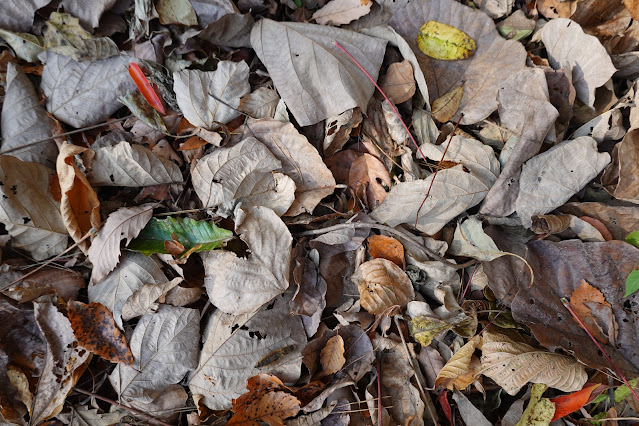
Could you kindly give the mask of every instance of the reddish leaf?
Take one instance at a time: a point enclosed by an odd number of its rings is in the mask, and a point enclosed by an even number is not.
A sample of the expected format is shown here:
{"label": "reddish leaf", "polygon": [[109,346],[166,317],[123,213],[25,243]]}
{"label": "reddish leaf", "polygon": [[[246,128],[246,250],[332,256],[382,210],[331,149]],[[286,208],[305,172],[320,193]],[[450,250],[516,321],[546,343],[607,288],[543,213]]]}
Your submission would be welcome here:
{"label": "reddish leaf", "polygon": [[71,300],[68,304],[68,315],[75,335],[80,345],[103,358],[116,363],[122,362],[128,365],[133,364],[134,359],[131,351],[129,348],[124,335],[116,325],[111,312],[102,304],[94,302],[87,304]]}
{"label": "reddish leaf", "polygon": [[551,399],[551,402],[555,403],[555,413],[552,422],[579,409],[589,403],[590,397],[595,388],[600,386],[598,383],[590,386],[586,387],[579,391],[574,392],[570,394],[564,395]]}
{"label": "reddish leaf", "polygon": [[373,258],[384,258],[394,263],[403,269],[405,268],[404,248],[400,242],[394,238],[381,235],[373,235],[367,239],[369,252]]}
{"label": "reddish leaf", "polygon": [[161,114],[166,115],[165,110],[161,100],[146,77],[141,69],[137,64],[132,62],[129,66],[129,74],[148,103],[157,111]]}
{"label": "reddish leaf", "polygon": [[452,412],[450,405],[447,399],[447,391],[443,390],[445,391],[440,392],[440,393],[438,397],[439,402],[442,409],[451,426],[453,425]]}

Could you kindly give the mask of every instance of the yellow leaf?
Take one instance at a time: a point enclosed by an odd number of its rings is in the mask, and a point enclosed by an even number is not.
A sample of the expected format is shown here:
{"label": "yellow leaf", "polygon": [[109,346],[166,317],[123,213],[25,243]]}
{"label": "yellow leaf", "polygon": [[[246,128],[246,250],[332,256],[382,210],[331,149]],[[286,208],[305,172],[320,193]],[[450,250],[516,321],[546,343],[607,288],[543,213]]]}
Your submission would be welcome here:
{"label": "yellow leaf", "polygon": [[473,356],[476,348],[480,342],[480,336],[476,336],[471,339],[453,355],[440,371],[437,376],[435,383],[436,386],[442,385],[451,390],[455,388],[462,390],[475,381],[479,375],[479,360]]}
{"label": "yellow leaf", "polygon": [[549,425],[555,413],[555,404],[547,398],[540,398],[547,388],[546,385],[536,383],[532,387],[530,400],[527,407],[518,423],[514,426],[536,426]]}
{"label": "yellow leaf", "polygon": [[324,373],[327,375],[333,374],[340,370],[344,365],[346,360],[344,356],[344,343],[343,339],[339,334],[329,339],[325,347],[321,350],[320,359]]}
{"label": "yellow leaf", "polygon": [[420,50],[425,54],[430,57],[441,60],[455,60],[466,59],[474,55],[476,48],[476,43],[472,38],[462,31],[454,27],[439,22],[430,20],[421,27],[417,37],[417,44]]}

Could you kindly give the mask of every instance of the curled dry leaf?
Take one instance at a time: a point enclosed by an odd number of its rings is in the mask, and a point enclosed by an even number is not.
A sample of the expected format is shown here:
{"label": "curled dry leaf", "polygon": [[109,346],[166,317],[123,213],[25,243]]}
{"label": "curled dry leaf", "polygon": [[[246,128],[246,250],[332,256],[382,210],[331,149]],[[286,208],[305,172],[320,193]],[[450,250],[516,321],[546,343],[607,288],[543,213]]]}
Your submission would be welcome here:
{"label": "curled dry leaf", "polygon": [[[386,41],[350,31],[336,28],[304,23],[288,22],[276,22],[269,19],[262,19],[255,24],[251,32],[251,45],[259,58],[266,67],[277,90],[300,126],[308,126],[358,106],[364,111],[374,91],[374,86],[348,56],[333,44],[336,41],[346,48],[376,81],[383,57]],[[297,70],[308,70],[302,81]]]}
{"label": "curled dry leaf", "polygon": [[473,355],[475,350],[481,341],[481,336],[475,336],[459,349],[442,368],[437,375],[435,382],[435,386],[443,386],[451,390],[455,389],[463,390],[477,379],[480,374],[480,370],[479,359]]}
{"label": "curled dry leaf", "polygon": [[367,243],[369,254],[374,258],[383,258],[392,262],[401,268],[405,270],[405,259],[404,248],[400,242],[394,238],[382,235],[372,235],[367,239]]}
{"label": "curled dry leaf", "polygon": [[572,294],[570,298],[570,304],[577,315],[584,323],[593,336],[602,343],[616,344],[618,333],[618,327],[613,312],[611,304],[606,301],[602,293],[596,288],[590,285],[586,280],[582,280],[580,286]]}
{"label": "curled dry leaf", "polygon": [[339,335],[335,335],[329,339],[326,345],[322,350],[320,356],[320,361],[322,365],[322,370],[323,374],[328,375],[334,374],[344,366],[346,360],[344,356],[344,339]]}
{"label": "curled dry leaf", "polygon": [[399,305],[402,309],[409,302],[413,300],[415,296],[412,284],[405,272],[392,262],[386,259],[378,258],[364,263],[359,267],[351,277],[351,279],[359,288],[361,306],[369,312],[375,314],[381,314],[394,305]]}
{"label": "curled dry leaf", "polygon": [[369,13],[373,4],[373,0],[331,0],[312,15],[311,20],[315,20],[318,24],[323,25],[329,24],[334,26],[338,26],[350,23],[352,21],[356,20]]}
{"label": "curled dry leaf", "polygon": [[[496,30],[493,22],[485,13],[470,8],[450,0],[429,0],[421,2],[412,2],[397,12],[389,23],[408,43],[416,55],[428,85],[430,99],[437,99],[459,85],[461,81],[465,81],[464,94],[459,108],[452,120],[457,120],[460,113],[465,113],[460,124],[470,124],[475,123],[486,117],[497,108],[496,94],[503,81],[508,77],[524,67],[525,51],[519,42],[504,40]],[[476,42],[476,53],[468,60],[444,61],[428,57],[417,48],[417,39],[421,26],[428,21],[436,21],[457,28],[465,33]]]}
{"label": "curled dry leaf", "polygon": [[[70,236],[78,243],[91,229],[99,229],[101,224],[99,207],[100,203],[98,198],[83,172],[79,169],[75,162],[76,155],[89,151],[89,149],[66,143],[61,148],[57,159],[56,166],[61,193],[60,210],[63,222]],[[90,244],[86,240],[77,245],[86,253]]]}
{"label": "curled dry leaf", "polygon": [[130,350],[124,335],[116,325],[111,312],[102,304],[93,302],[86,304],[75,301],[71,301],[67,303],[69,320],[74,333],[80,344],[90,351],[101,357],[114,363],[123,363],[129,365],[133,364],[133,355]]}
{"label": "curled dry leaf", "polygon": [[243,97],[240,101],[238,109],[249,115],[249,117],[257,119],[266,118],[273,118],[278,104],[280,100],[278,93],[274,90],[262,87],[261,87]]}
{"label": "curled dry leaf", "polygon": [[258,422],[263,422],[268,424],[279,425],[283,424],[282,420],[286,418],[295,416],[300,411],[300,401],[294,396],[290,394],[290,390],[284,386],[282,382],[275,376],[260,373],[259,375],[249,378],[247,385],[248,392],[233,401],[233,405],[232,409],[235,414],[227,424],[232,425],[258,424]]}
{"label": "curled dry leaf", "polygon": [[458,225],[455,231],[454,236],[449,249],[449,253],[458,256],[463,256],[472,257],[480,261],[489,261],[507,254],[499,250],[491,238],[483,231],[482,222],[473,215]]}
{"label": "curled dry leaf", "polygon": [[383,202],[391,186],[391,179],[389,174],[383,163],[376,157],[365,153],[352,162],[349,173],[348,180],[349,187],[354,190],[356,197],[370,209],[374,209]]}
{"label": "curled dry leaf", "polygon": [[639,129],[634,129],[627,133],[621,142],[614,146],[612,154],[612,163],[607,167],[602,176],[601,181],[606,191],[616,198],[637,203],[639,199],[639,169],[637,166],[639,159]]}
{"label": "curled dry leaf", "polygon": [[453,88],[449,91],[433,101],[432,106],[432,114],[433,118],[441,123],[445,123],[451,120],[455,115],[458,110],[463,98],[464,90],[464,82],[460,85]]}
{"label": "curled dry leaf", "polygon": [[149,313],[156,312],[159,306],[157,301],[164,296],[171,290],[182,282],[184,278],[178,277],[166,282],[157,284],[146,284],[132,294],[126,301],[122,308],[122,320],[128,320]]}
{"label": "curled dry leaf", "polygon": [[136,237],[151,218],[153,213],[153,209],[158,204],[151,203],[133,207],[120,209],[111,214],[92,242],[87,254],[88,258],[93,264],[92,279],[96,282],[100,281],[117,266],[120,255],[120,240],[125,239],[127,244]]}
{"label": "curled dry leaf", "polygon": [[541,383],[568,393],[581,389],[587,380],[588,376],[583,365],[573,358],[561,354],[538,350],[526,344],[513,341],[506,335],[488,330],[483,336],[482,344],[481,373],[492,379],[510,395],[515,395],[527,383]]}
{"label": "curled dry leaf", "polygon": [[60,213],[60,204],[53,197],[49,189],[49,183],[54,175],[54,171],[40,164],[24,162],[12,156],[2,155],[0,159],[0,180],[3,184],[0,188],[0,220],[11,237],[14,245],[29,252],[38,261],[63,252],[67,246],[68,236],[65,224]]}
{"label": "curled dry leaf", "polygon": [[362,122],[362,116],[360,108],[356,107],[357,108],[350,109],[336,116],[326,119],[325,136],[323,143],[323,149],[324,157],[326,158],[334,155],[343,148],[350,138],[352,130]]}

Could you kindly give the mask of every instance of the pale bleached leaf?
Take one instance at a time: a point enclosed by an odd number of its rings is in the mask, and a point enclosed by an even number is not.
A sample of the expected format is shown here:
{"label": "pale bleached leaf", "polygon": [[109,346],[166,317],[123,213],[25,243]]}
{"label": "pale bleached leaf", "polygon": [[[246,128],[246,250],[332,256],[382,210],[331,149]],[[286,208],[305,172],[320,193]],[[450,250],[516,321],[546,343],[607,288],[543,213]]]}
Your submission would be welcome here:
{"label": "pale bleached leaf", "polygon": [[38,56],[43,50],[42,36],[38,37],[28,33],[19,33],[13,32],[0,28],[0,37],[6,41],[13,50],[17,58],[30,62],[39,62]]}
{"label": "pale bleached leaf", "polygon": [[514,0],[478,0],[476,5],[491,18],[494,19],[503,17],[505,15],[509,15],[512,9],[514,4]]}
{"label": "pale bleached leaf", "polygon": [[295,200],[285,214],[287,216],[295,216],[304,212],[312,213],[314,209],[321,200],[334,192],[335,179],[314,146],[310,144],[306,137],[300,134],[291,123],[284,123],[277,120],[267,119],[260,120],[248,120],[243,128],[243,133],[247,136],[253,136],[263,143],[281,163],[281,168],[276,170],[292,178],[296,185]]}
{"label": "pale bleached leaf", "polygon": [[547,51],[550,64],[556,69],[562,68],[570,76],[578,98],[586,105],[593,107],[595,100],[595,89],[605,84],[616,71],[609,54],[598,39],[594,36],[586,34],[578,23],[566,18],[551,19],[541,30],[541,37]]}
{"label": "pale bleached leaf", "polygon": [[611,159],[609,153],[598,153],[596,141],[592,137],[584,136],[576,139],[563,142],[545,152],[534,157],[523,166],[520,181],[520,191],[516,203],[517,213],[525,227],[530,227],[532,223],[531,218],[533,214],[545,214],[562,205],[571,197],[578,192],[601,172]]}
{"label": "pale bleached leaf", "polygon": [[452,168],[440,170],[433,182],[433,174],[427,178],[401,183],[393,187],[380,206],[375,209],[370,215],[374,219],[392,226],[406,223],[417,227],[421,231],[431,235],[437,232],[454,217],[481,202],[489,188],[472,174],[464,172],[461,165]]}
{"label": "pale bleached leaf", "polygon": [[132,58],[125,56],[114,56],[104,60],[77,62],[70,58],[51,52],[47,52],[42,78],[41,87],[47,98],[47,110],[58,119],[76,128],[92,125],[104,121],[122,106],[118,100],[118,91],[123,92],[136,89],[135,84],[128,74],[128,66]]}
{"label": "pale bleached leaf", "polygon": [[159,298],[165,295],[172,289],[183,281],[183,278],[177,277],[170,281],[157,284],[146,284],[132,294],[127,300],[122,309],[122,319],[127,320],[150,313],[157,311],[159,306],[157,302]]}
{"label": "pale bleached leaf", "polygon": [[480,261],[490,261],[507,254],[498,248],[492,239],[483,231],[482,222],[474,216],[471,216],[462,223],[458,224],[452,241],[449,249],[449,253],[457,256],[465,256],[474,258]]}
{"label": "pale bleached leaf", "polygon": [[87,174],[87,178],[92,185],[99,186],[116,186],[135,187],[156,185],[166,183],[178,183],[183,181],[182,175],[178,166],[171,161],[158,156],[142,145],[122,141],[117,144],[102,147],[95,149],[95,157],[91,163],[91,167]]}
{"label": "pale bleached leaf", "polygon": [[[2,150],[14,148],[49,137],[54,133],[54,122],[46,113],[32,84],[20,66],[10,61],[7,65],[5,95],[2,107],[1,125],[2,139]],[[11,155],[28,162],[37,162],[49,167],[55,167],[55,161],[58,151],[56,144],[51,140],[11,153]]]}
{"label": "pale bleached leaf", "polygon": [[318,24],[325,25],[329,24],[335,26],[347,24],[369,13],[374,2],[371,0],[331,0],[312,15],[311,20],[315,20]]}
{"label": "pale bleached leaf", "polygon": [[384,100],[382,103],[382,109],[384,118],[390,135],[393,141],[400,145],[404,145],[409,138],[408,133],[404,127],[402,120],[395,112],[388,101]]}
{"label": "pale bleached leaf", "polygon": [[[459,107],[453,119],[458,120],[460,113],[464,114],[460,124],[470,124],[475,123],[489,116],[498,106],[496,98],[497,91],[504,80],[525,66],[526,52],[520,42],[503,39],[498,33],[492,20],[483,12],[463,5],[453,0],[427,0],[416,2],[411,2],[395,14],[389,23],[406,41],[415,53],[425,77],[431,100],[437,99],[460,85],[464,81],[464,93]],[[418,47],[416,41],[420,28],[427,22],[432,20],[452,26],[464,32],[476,42],[477,49],[471,58],[451,61],[439,60],[426,56]]]}
{"label": "pale bleached leaf", "polygon": [[539,350],[524,343],[515,342],[501,333],[493,333],[487,332],[484,336],[481,347],[482,353],[481,361],[482,373],[493,380],[509,394],[514,396],[527,383],[541,383],[564,392],[573,392],[581,389],[586,382],[588,377],[584,366],[575,359],[561,354]]}
{"label": "pale bleached leaf", "polygon": [[28,163],[11,156],[3,155],[0,159],[0,192],[2,196],[0,200],[0,220],[11,237],[13,246],[26,250],[38,261],[60,253],[66,249],[68,234],[60,213],[60,203],[54,200],[49,189],[49,183],[55,172],[39,163]]}
{"label": "pale bleached leaf", "polygon": [[89,28],[94,28],[98,27],[102,14],[113,6],[117,0],[61,0],[65,11],[79,18],[82,23]]}
{"label": "pale bleached leaf", "polygon": [[[245,62],[220,61],[215,71],[207,72],[196,70],[183,70],[173,74],[174,82],[173,88],[176,94],[176,100],[185,117],[191,124],[210,130],[214,130],[219,127],[219,123],[225,124],[241,114],[235,110],[239,107],[241,98],[250,92],[250,86],[248,82],[249,68]],[[224,103],[218,101],[215,97],[223,101]],[[230,105],[231,109],[223,103]]]}
{"label": "pale bleached leaf", "polygon": [[[431,144],[429,143],[421,145],[420,149],[426,157],[437,162],[442,160],[460,163],[482,182],[486,187],[490,188],[495,182],[500,172],[500,164],[492,148],[479,141],[461,136],[455,135],[448,141],[440,145]],[[447,150],[445,156],[443,155],[445,150]]]}
{"label": "pale bleached leaf", "polygon": [[246,392],[247,379],[259,373],[275,374],[285,384],[293,384],[299,379],[301,371],[301,359],[300,352],[306,344],[306,336],[300,317],[291,315],[289,309],[290,293],[280,296],[263,310],[254,315],[238,317],[226,314],[218,309],[211,317],[203,333],[204,345],[200,354],[198,367],[190,376],[189,387],[196,403],[202,403],[214,410],[229,409],[233,400]]}
{"label": "pale bleached leaf", "polygon": [[263,118],[273,118],[280,98],[276,91],[262,87],[243,97],[240,102],[239,109],[249,115],[250,117],[258,119]]}
{"label": "pale bleached leaf", "polygon": [[139,321],[129,340],[129,344],[134,357],[134,363],[130,366],[119,363],[110,375],[109,380],[120,398],[149,403],[159,397],[168,386],[180,382],[187,372],[193,369],[197,366],[200,333],[199,329],[200,317],[199,312],[194,309],[162,305],[156,313],[144,315]]}
{"label": "pale bleached leaf", "polygon": [[157,284],[169,281],[160,268],[153,259],[140,253],[131,252],[125,251],[122,255],[120,262],[114,270],[103,280],[96,284],[92,282],[88,288],[88,297],[90,302],[97,302],[107,307],[111,311],[118,326],[122,327],[122,321],[121,317],[122,307],[131,295],[145,284]]}
{"label": "pale bleached leaf", "polygon": [[137,236],[151,218],[153,213],[153,209],[158,204],[151,203],[138,206],[126,208],[122,208],[110,214],[105,223],[93,240],[87,254],[89,259],[93,265],[92,278],[95,283],[101,281],[116,267],[120,257],[120,243],[122,239],[126,239],[127,246],[131,240]]}
{"label": "pale bleached leaf", "polygon": [[192,173],[193,185],[196,193],[205,207],[213,207],[226,203],[242,200],[249,205],[269,207],[280,216],[286,212],[294,201],[295,184],[291,178],[275,171],[281,168],[281,163],[269,150],[266,146],[252,136],[230,147],[223,147],[200,159]]}
{"label": "pale bleached leaf", "polygon": [[361,71],[352,59],[333,44],[338,41],[367,71],[376,81],[383,58],[386,42],[351,31],[305,23],[289,22],[278,22],[268,19],[263,19],[255,24],[251,32],[251,45],[262,62],[266,67],[280,95],[299,124],[305,126],[313,124],[358,106],[365,111],[368,102],[374,91],[374,86]]}
{"label": "pale bleached leaf", "polygon": [[456,403],[462,418],[466,424],[472,424],[475,426],[491,426],[491,422],[487,420],[483,413],[461,392],[458,390],[453,391],[453,398]]}
{"label": "pale bleached leaf", "polygon": [[94,408],[71,406],[70,421],[70,426],[109,426],[120,423],[120,420],[124,417],[128,415],[128,413],[124,411],[118,411],[110,413],[98,413],[98,410]]}
{"label": "pale bleached leaf", "polygon": [[251,252],[248,258],[238,258],[235,253],[222,250],[210,251],[202,254],[205,271],[205,284],[210,301],[224,312],[235,315],[253,312],[288,288],[289,266],[292,237],[287,227],[273,211],[265,207],[243,207],[236,210],[235,231],[248,246]]}
{"label": "pale bleached leaf", "polygon": [[44,49],[51,52],[70,57],[77,61],[89,60],[93,61],[101,59],[105,59],[119,54],[118,47],[112,39],[107,37],[95,37],[81,26],[79,20],[75,17],[66,13],[52,12],[49,18],[46,22],[46,26],[44,34]]}
{"label": "pale bleached leaf", "polygon": [[37,10],[47,5],[51,0],[21,0],[19,1],[11,1],[3,2],[2,9],[3,7],[2,13],[0,13],[0,27],[13,31],[30,31],[34,20],[34,15]]}

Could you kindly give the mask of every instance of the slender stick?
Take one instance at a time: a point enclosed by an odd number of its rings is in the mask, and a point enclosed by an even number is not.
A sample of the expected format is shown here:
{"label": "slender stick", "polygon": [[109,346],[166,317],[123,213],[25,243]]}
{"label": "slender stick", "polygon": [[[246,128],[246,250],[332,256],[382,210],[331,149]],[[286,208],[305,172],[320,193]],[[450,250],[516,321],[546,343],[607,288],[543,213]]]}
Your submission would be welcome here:
{"label": "slender stick", "polygon": [[381,393],[382,389],[381,388],[382,380],[381,378],[382,370],[380,358],[381,358],[381,352],[377,358],[377,387],[378,397],[377,401],[378,409],[378,425],[383,425],[383,417],[382,404],[381,397],[382,399]]}
{"label": "slender stick", "polygon": [[86,395],[90,396],[121,408],[134,414],[138,416],[142,419],[156,425],[165,426],[171,426],[170,424],[163,421],[155,418],[138,409],[124,405],[108,398],[99,395],[76,387],[74,387],[72,391]]}
{"label": "slender stick", "polygon": [[570,312],[573,317],[580,325],[586,332],[591,339],[602,353],[603,355],[623,381],[633,395],[635,399],[639,402],[639,397],[624,375],[612,360],[601,345],[593,335],[584,323],[572,308],[568,302],[567,299],[562,297],[560,300],[566,309]]}

